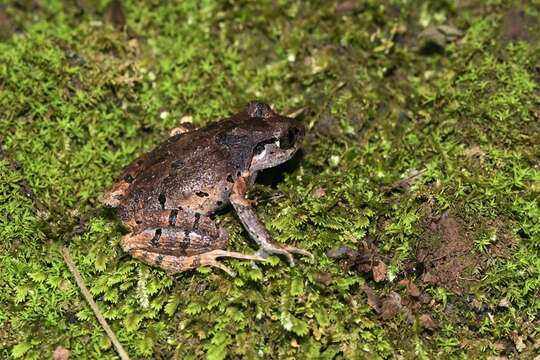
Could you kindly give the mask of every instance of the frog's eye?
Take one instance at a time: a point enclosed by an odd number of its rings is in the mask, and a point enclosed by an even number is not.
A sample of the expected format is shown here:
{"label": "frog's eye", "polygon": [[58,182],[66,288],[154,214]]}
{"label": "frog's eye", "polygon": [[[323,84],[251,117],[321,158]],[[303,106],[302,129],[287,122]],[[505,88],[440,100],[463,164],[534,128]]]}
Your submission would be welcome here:
{"label": "frog's eye", "polygon": [[255,155],[259,155],[264,152],[265,148],[265,144],[261,143],[260,143],[255,147],[254,152]]}
{"label": "frog's eye", "polygon": [[275,138],[272,138],[258,143],[254,149],[254,155],[258,156],[259,157],[263,157],[266,149],[266,145],[271,144],[273,144],[279,141],[279,140]]}

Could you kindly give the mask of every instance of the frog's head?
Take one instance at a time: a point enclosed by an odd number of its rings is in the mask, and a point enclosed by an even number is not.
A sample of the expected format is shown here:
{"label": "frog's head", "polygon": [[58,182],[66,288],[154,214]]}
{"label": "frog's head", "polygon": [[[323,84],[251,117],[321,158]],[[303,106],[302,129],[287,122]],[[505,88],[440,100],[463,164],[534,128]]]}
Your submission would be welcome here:
{"label": "frog's head", "polygon": [[284,116],[279,115],[271,109],[269,105],[258,102],[252,102],[246,107],[246,112],[249,118],[248,122],[254,136],[253,140],[253,153],[250,166],[250,171],[256,171],[276,166],[290,159],[296,152],[301,147],[305,131],[304,125],[297,120]]}

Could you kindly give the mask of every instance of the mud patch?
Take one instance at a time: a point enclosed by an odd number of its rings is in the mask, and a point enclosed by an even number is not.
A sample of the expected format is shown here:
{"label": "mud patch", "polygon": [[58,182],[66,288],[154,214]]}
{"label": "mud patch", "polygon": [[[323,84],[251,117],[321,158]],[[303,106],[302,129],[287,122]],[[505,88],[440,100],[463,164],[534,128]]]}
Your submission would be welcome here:
{"label": "mud patch", "polygon": [[419,252],[418,257],[424,265],[425,271],[421,278],[424,283],[432,285],[440,285],[454,291],[460,292],[468,284],[464,284],[471,275],[476,265],[476,257],[473,253],[473,242],[464,230],[464,225],[462,221],[456,218],[449,216],[445,216],[437,223],[432,222],[429,227],[425,235],[425,241]]}
{"label": "mud patch", "polygon": [[516,41],[523,40],[531,42],[535,40],[534,31],[530,31],[532,26],[536,20],[527,15],[523,9],[519,8],[511,8],[504,16],[500,30],[500,35],[503,40],[510,41]]}
{"label": "mud patch", "polygon": [[[417,268],[420,264],[423,269],[423,273],[418,275],[424,284],[440,286],[459,294],[464,292],[474,283],[479,281],[489,260],[495,257],[505,257],[509,255],[517,241],[511,233],[496,222],[480,220],[474,223],[467,223],[456,215],[445,213],[437,219],[428,220],[426,228],[417,251]],[[488,246],[486,251],[482,251],[475,245],[475,241],[486,231],[492,231],[494,235],[493,243]]]}

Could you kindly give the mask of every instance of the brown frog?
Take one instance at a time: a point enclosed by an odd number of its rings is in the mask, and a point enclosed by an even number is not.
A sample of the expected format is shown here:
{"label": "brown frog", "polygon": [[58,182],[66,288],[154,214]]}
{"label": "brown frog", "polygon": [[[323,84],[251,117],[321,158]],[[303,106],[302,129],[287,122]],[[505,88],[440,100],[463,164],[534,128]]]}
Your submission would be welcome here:
{"label": "brown frog", "polygon": [[[285,255],[294,266],[293,253],[312,256],[305,250],[276,243],[256,215],[245,195],[248,186],[252,184],[260,170],[273,167],[290,159],[300,147],[304,136],[304,126],[296,120],[277,114],[266,104],[252,101],[244,110],[232,116],[199,129],[175,129],[167,140],[153,150],[143,155],[131,163],[101,199],[106,205],[118,208],[118,214],[122,223],[130,232],[121,239],[123,249],[146,263],[175,273],[206,265],[217,267],[233,275],[233,271],[215,259],[222,257],[228,257],[249,260],[263,260],[270,254]],[[251,238],[260,246],[255,256],[224,250],[228,241],[227,231],[211,220],[210,215],[223,208],[230,202]]]}

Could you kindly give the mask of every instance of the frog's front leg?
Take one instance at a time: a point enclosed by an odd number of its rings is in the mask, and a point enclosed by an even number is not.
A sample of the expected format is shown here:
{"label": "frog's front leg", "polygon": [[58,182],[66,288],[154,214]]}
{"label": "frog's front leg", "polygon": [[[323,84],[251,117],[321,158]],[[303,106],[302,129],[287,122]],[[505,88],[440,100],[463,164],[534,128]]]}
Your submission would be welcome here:
{"label": "frog's front leg", "polygon": [[152,266],[158,267],[172,273],[182,272],[201,266],[211,266],[220,268],[234,277],[234,272],[226,266],[216,260],[221,257],[229,257],[247,260],[265,260],[259,256],[249,255],[223,250],[227,244],[228,237],[226,231],[215,223],[208,217],[191,214],[181,210],[145,210],[135,216],[136,222],[124,223],[133,231],[124,236],[121,241],[122,248],[133,256]]}
{"label": "frog's front leg", "polygon": [[294,265],[293,253],[309,256],[313,258],[312,254],[303,249],[279,244],[273,240],[263,224],[259,221],[251,205],[251,203],[245,196],[247,189],[247,185],[250,183],[249,178],[249,174],[245,173],[238,177],[234,184],[230,198],[231,203],[237,214],[240,220],[251,237],[260,247],[257,253],[263,257],[273,254],[283,255],[286,256],[291,266]]}

